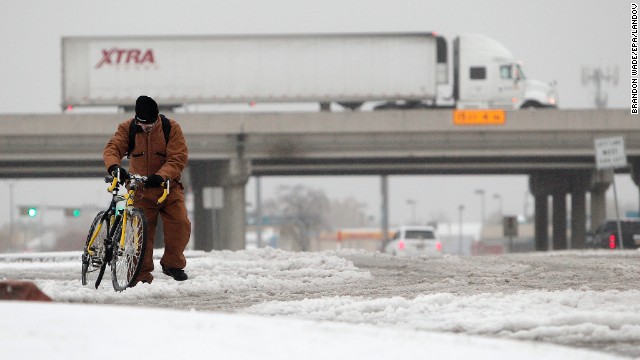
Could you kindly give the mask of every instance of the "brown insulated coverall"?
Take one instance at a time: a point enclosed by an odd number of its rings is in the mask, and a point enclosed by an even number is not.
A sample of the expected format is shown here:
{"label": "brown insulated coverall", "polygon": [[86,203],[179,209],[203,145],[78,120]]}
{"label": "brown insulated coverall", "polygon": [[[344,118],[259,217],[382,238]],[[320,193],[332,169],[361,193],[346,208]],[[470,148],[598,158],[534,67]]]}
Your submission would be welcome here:
{"label": "brown insulated coverall", "polygon": [[[153,259],[153,246],[158,214],[162,215],[165,244],[165,251],[160,261],[161,265],[168,267],[182,269],[186,266],[186,260],[184,256],[184,250],[190,238],[191,224],[187,216],[183,187],[180,181],[181,173],[187,164],[188,150],[181,128],[177,122],[170,120],[171,128],[168,142],[165,141],[161,121],[157,120],[150,133],[145,133],[141,129],[136,133],[135,146],[131,153],[129,168],[130,173],[148,176],[155,173],[166,179],[170,179],[170,192],[166,200],[161,204],[157,204],[157,200],[161,195],[164,189],[160,188],[141,189],[137,192],[134,201],[134,206],[143,209],[147,222],[147,246],[142,267],[137,280],[151,282],[153,278],[152,272],[154,268]],[[103,153],[104,162],[107,169],[114,164],[121,165],[121,160],[125,157],[129,144],[129,129],[132,118],[119,124],[117,131],[108,142]]]}

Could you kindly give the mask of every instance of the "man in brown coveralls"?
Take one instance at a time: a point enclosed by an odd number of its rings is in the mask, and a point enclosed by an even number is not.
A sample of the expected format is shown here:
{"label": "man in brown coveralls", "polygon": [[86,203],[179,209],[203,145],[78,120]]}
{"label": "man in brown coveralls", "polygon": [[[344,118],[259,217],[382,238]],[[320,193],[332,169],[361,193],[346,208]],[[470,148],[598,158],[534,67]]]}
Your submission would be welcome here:
{"label": "man in brown coveralls", "polygon": [[[147,220],[147,245],[142,267],[135,281],[151,283],[153,279],[153,247],[158,216],[162,216],[165,246],[165,251],[160,261],[163,273],[178,281],[184,281],[189,277],[183,270],[186,265],[184,251],[190,237],[191,224],[187,216],[183,187],[181,181],[181,173],[187,164],[188,150],[180,125],[173,120],[161,119],[157,104],[152,98],[143,95],[136,100],[135,117],[120,123],[115,133],[107,144],[103,152],[104,163],[109,173],[113,175],[119,168],[121,181],[126,180],[129,175],[121,165],[122,157],[130,156],[130,173],[148,176],[144,189],[137,191],[134,206],[142,209]],[[170,192],[163,204],[157,204],[157,199],[163,194],[162,186],[166,179],[170,180]],[[130,135],[132,122],[135,122],[135,146],[129,153]],[[170,123],[170,131],[166,139],[162,121]]]}

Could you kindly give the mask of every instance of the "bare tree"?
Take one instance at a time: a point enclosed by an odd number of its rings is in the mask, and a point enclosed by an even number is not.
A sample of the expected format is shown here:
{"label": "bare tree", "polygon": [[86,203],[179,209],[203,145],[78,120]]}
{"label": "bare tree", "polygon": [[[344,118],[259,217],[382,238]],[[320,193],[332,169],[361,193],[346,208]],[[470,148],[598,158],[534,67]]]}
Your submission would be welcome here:
{"label": "bare tree", "polygon": [[348,227],[364,227],[368,225],[368,220],[365,211],[368,206],[352,197],[347,198],[342,200],[331,200],[327,218],[329,227],[334,230],[336,229]]}
{"label": "bare tree", "polygon": [[281,228],[281,236],[288,237],[294,240],[295,250],[310,251],[310,240],[313,235],[317,235],[327,224],[326,217],[330,202],[322,190],[310,189],[300,185],[294,186],[281,186],[276,190],[276,201],[270,200],[265,205],[265,210],[275,215],[280,216],[285,220]]}

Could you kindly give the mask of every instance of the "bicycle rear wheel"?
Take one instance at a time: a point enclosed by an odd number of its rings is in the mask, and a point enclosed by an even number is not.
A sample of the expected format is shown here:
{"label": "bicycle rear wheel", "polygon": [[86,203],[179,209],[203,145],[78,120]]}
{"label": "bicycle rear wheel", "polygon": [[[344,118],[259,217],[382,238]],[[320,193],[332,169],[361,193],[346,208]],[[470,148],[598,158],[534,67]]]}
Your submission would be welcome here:
{"label": "bicycle rear wheel", "polygon": [[146,248],[147,236],[147,224],[145,216],[141,210],[135,208],[128,211],[126,223],[124,247],[120,247],[120,239],[122,228],[122,222],[117,226],[114,238],[113,256],[111,262],[113,287],[117,291],[121,291],[133,285],[142,265]]}
{"label": "bicycle rear wheel", "polygon": [[[83,287],[90,284],[97,288],[99,283],[99,278],[101,278],[106,266],[105,255],[106,257],[105,238],[107,237],[108,227],[106,222],[100,223],[101,219],[104,214],[104,211],[100,211],[95,217],[91,225],[83,251],[82,260],[82,274],[81,279]],[[89,249],[89,247],[92,237],[94,240]]]}

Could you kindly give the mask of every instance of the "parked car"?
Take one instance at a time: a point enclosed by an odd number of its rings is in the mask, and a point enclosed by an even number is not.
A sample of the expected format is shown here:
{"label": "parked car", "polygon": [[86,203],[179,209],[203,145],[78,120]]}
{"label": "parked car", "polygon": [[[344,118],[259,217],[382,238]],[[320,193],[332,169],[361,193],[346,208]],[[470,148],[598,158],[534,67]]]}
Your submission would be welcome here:
{"label": "parked car", "polygon": [[393,237],[388,243],[384,245],[384,252],[390,254],[400,256],[438,255],[442,255],[442,243],[436,236],[434,227],[428,226],[402,226],[395,233]]}
{"label": "parked car", "polygon": [[[593,243],[594,247],[602,248],[615,249],[620,247],[618,236],[617,220],[607,220],[597,228],[593,236]],[[640,219],[621,219],[620,223],[624,249],[636,249],[640,247]]]}

